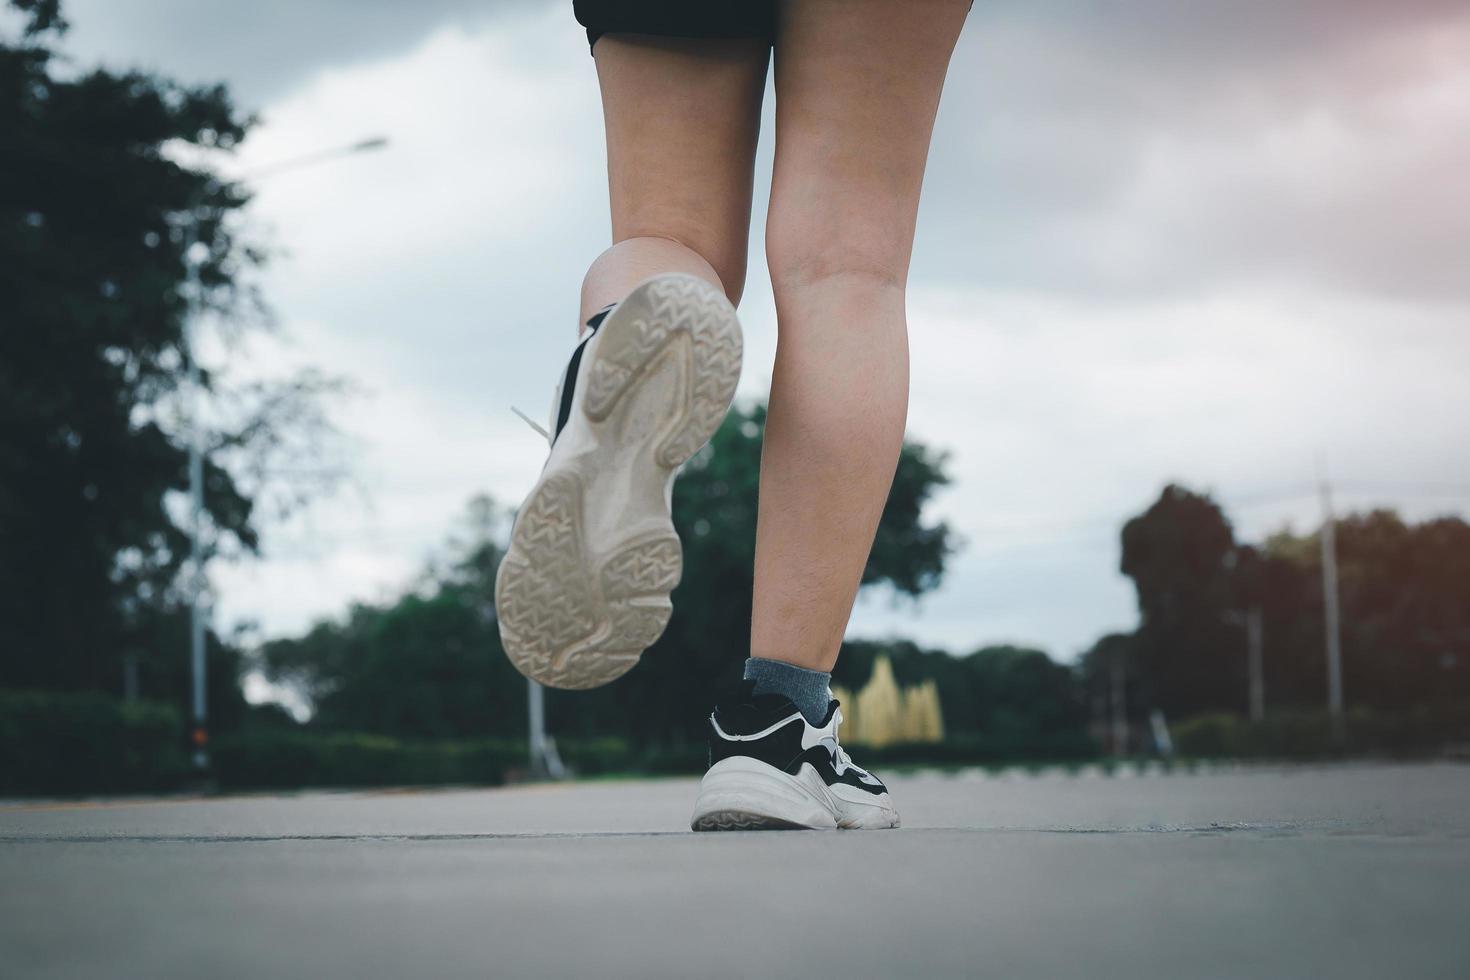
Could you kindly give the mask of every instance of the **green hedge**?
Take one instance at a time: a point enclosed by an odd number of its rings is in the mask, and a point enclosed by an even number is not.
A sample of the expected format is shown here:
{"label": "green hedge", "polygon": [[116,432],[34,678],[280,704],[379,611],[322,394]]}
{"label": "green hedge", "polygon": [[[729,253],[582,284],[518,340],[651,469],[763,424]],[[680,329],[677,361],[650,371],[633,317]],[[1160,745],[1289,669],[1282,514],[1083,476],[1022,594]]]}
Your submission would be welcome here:
{"label": "green hedge", "polygon": [[[527,747],[523,740],[412,741],[374,735],[317,732],[308,728],[292,731],[256,731],[217,739],[213,753],[214,771],[223,788],[291,788],[327,786],[466,784],[495,785],[526,769]],[[940,743],[900,744],[880,748],[856,747],[865,765],[971,765],[1016,762],[1067,762],[1094,758],[1098,752],[1093,741],[1072,735],[1030,744],[1021,752],[1008,741],[977,735],[959,735]],[[707,746],[695,742],[636,749],[621,737],[560,738],[555,741],[562,761],[575,774],[683,775],[703,773],[707,758]]]}
{"label": "green hedge", "polygon": [[[170,705],[151,703],[126,704],[102,695],[0,691],[0,794],[64,794],[161,791],[180,787],[190,776],[183,717]],[[223,789],[246,789],[449,784],[496,785],[526,770],[527,747],[524,739],[416,740],[369,734],[324,732],[308,727],[248,724],[245,729],[216,737],[211,744],[212,775]],[[914,764],[959,765],[1043,759],[1054,761],[1091,757],[1096,752],[1091,742],[1065,737],[1020,753],[1008,741],[974,735],[959,735],[937,744],[898,745],[861,750],[864,761],[876,766]],[[707,748],[700,742],[635,749],[622,737],[557,739],[562,761],[576,774],[699,774],[704,768]]]}
{"label": "green hedge", "polygon": [[[648,771],[645,761],[647,755],[641,755],[634,750],[626,739],[619,737],[591,737],[587,738],[556,738],[555,743],[558,754],[565,766],[577,775],[588,776],[639,771]],[[520,752],[518,764],[523,766],[527,757],[526,743],[518,743]]]}
{"label": "green hedge", "polygon": [[[410,740],[362,733],[333,733],[302,729],[245,732],[216,739],[212,755],[215,776],[222,787],[238,789],[452,784],[496,785],[527,768],[528,747],[524,739]],[[556,740],[562,762],[581,776],[637,770],[640,763],[623,738],[599,738]]]}
{"label": "green hedge", "polygon": [[851,748],[859,757],[857,761],[866,767],[901,765],[932,765],[949,766],[1075,762],[1095,758],[1098,754],[1097,744],[1084,733],[1065,733],[1019,741],[1010,737],[972,733],[956,733],[937,743],[899,743],[876,748],[859,745]]}
{"label": "green hedge", "polygon": [[[1019,763],[1065,763],[1094,759],[1099,753],[1096,743],[1086,734],[1065,733],[1045,738],[1034,738],[1021,743],[1012,738],[961,732],[937,743],[897,743],[877,748],[863,745],[849,746],[861,765],[878,768],[889,766],[959,766]],[[647,774],[701,774],[707,763],[707,747],[701,743],[690,743],[680,746],[657,746],[631,756],[625,766],[604,766],[602,771],[623,771]],[[567,749],[562,746],[562,757],[571,764]],[[574,765],[581,773],[589,770]]]}
{"label": "green hedge", "polygon": [[102,695],[0,690],[0,794],[59,794],[156,791],[175,787],[188,775],[184,723],[179,711],[171,705],[147,702],[125,703]]}
{"label": "green hedge", "polygon": [[[184,720],[173,706],[148,702],[128,704],[100,695],[0,691],[0,795],[139,792],[175,789],[189,776]],[[321,732],[310,728],[253,727],[217,738],[212,746],[213,773],[222,787],[231,789],[454,784],[495,785],[525,770],[527,750],[524,740],[417,741],[367,734]],[[1276,712],[1259,724],[1231,715],[1204,715],[1173,726],[1175,749],[1185,757],[1304,758],[1432,752],[1451,742],[1470,743],[1470,705],[1451,705],[1405,713],[1348,712],[1345,741],[1337,740],[1326,712]],[[857,747],[866,766],[960,765],[1083,760],[1098,754],[1092,740],[1072,735],[1020,746],[998,736],[962,732],[939,743]],[[703,768],[706,748],[700,743],[633,749],[624,738],[558,739],[560,756],[579,775],[699,773]]]}
{"label": "green hedge", "polygon": [[1345,713],[1343,737],[1338,738],[1327,711],[1274,711],[1258,723],[1236,715],[1222,714],[1199,716],[1176,724],[1171,731],[1175,748],[1180,755],[1207,758],[1322,758],[1369,755],[1418,755],[1437,752],[1447,744],[1470,740],[1470,705],[1450,704],[1390,714],[1360,709]]}
{"label": "green hedge", "polygon": [[213,771],[220,785],[229,788],[295,788],[306,787],[452,784],[497,784],[503,782],[508,769],[524,765],[525,751],[511,741],[408,741],[380,735],[302,731],[242,732],[217,739],[212,750]]}

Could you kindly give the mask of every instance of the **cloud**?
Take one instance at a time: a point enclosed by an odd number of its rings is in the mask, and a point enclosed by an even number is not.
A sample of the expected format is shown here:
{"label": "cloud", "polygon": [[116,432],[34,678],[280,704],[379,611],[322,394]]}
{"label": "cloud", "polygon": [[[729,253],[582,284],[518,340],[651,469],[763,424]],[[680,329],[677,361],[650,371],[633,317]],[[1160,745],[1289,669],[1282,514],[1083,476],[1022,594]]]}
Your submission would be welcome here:
{"label": "cloud", "polygon": [[[546,0],[333,0],[257,0],[247,3],[212,0],[132,0],[125,4],[101,0],[66,0],[64,13],[72,25],[67,47],[80,60],[160,70],[184,82],[209,85],[225,79],[246,108],[254,109],[287,95],[326,67],[367,64],[398,54],[445,25],[477,30],[524,11],[547,9]],[[569,6],[564,17],[571,22]]]}
{"label": "cloud", "polygon": [[916,265],[949,280],[1095,294],[1181,292],[1245,282],[1313,280],[1322,286],[1461,303],[1470,300],[1470,193],[1456,176],[1470,168],[1470,131],[1461,123],[1470,95],[1470,10],[1450,4],[1369,5],[1099,5],[1045,3],[977,8],[956,57],[937,131]]}
{"label": "cloud", "polygon": [[[500,396],[500,411],[513,402],[540,409],[549,396],[551,377],[530,379],[516,365],[555,362],[574,333],[581,273],[607,240],[608,216],[600,160],[601,121],[590,60],[574,32],[556,32],[545,12],[474,34],[443,28],[403,57],[369,68],[334,69],[264,113],[261,127],[231,169],[242,174],[380,132],[391,140],[388,150],[275,175],[257,184],[258,231],[281,250],[270,272],[270,297],[284,320],[307,316],[351,338],[353,345],[381,347],[394,382],[434,391],[441,399]],[[527,54],[526,36],[557,38]]]}

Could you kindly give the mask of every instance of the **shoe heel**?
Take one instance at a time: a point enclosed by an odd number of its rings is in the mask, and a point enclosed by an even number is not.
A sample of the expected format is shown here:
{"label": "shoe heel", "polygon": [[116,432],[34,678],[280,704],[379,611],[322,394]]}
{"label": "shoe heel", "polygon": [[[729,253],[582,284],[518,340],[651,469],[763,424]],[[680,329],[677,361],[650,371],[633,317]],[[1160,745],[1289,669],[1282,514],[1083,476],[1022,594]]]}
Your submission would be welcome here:
{"label": "shoe heel", "polygon": [[715,764],[705,775],[691,821],[691,828],[695,831],[782,829],[837,829],[836,820],[829,806],[811,793],[797,778],[752,758],[732,757]]}
{"label": "shoe heel", "polygon": [[722,292],[702,280],[687,275],[671,274],[654,278],[635,287],[604,322],[587,373],[583,411],[594,423],[607,420],[632,383],[653,364],[672,341],[685,345],[682,420],[658,445],[655,459],[669,470],[684,463],[712,437],[727,413],[738,383],[743,355],[742,337],[736,313]]}

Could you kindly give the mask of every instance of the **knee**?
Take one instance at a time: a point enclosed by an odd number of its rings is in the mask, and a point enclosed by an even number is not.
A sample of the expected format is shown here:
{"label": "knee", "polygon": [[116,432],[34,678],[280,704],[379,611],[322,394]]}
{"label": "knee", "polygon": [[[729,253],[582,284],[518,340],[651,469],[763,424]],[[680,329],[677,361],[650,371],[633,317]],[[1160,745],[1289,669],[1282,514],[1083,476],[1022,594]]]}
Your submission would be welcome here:
{"label": "knee", "polygon": [[900,248],[868,230],[825,228],[817,231],[795,230],[774,222],[767,227],[766,250],[773,290],[778,300],[813,289],[843,288],[858,291],[904,291],[907,277],[908,250]]}

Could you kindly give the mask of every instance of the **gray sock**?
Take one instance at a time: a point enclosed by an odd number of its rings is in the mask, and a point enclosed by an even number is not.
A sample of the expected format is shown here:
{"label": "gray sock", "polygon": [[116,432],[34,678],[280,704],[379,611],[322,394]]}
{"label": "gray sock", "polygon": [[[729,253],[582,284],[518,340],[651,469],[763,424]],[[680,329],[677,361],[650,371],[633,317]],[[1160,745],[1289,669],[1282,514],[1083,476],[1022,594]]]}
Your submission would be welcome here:
{"label": "gray sock", "polygon": [[819,726],[825,717],[830,700],[831,673],[813,670],[771,659],[752,657],[745,661],[744,678],[755,682],[753,694],[775,693],[790,698],[810,724]]}

